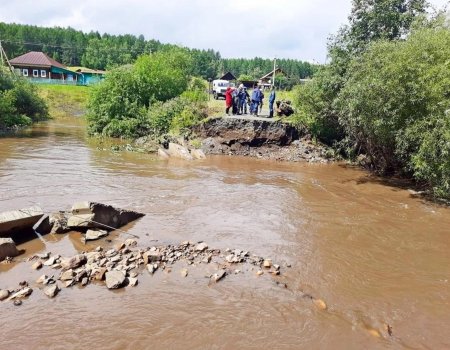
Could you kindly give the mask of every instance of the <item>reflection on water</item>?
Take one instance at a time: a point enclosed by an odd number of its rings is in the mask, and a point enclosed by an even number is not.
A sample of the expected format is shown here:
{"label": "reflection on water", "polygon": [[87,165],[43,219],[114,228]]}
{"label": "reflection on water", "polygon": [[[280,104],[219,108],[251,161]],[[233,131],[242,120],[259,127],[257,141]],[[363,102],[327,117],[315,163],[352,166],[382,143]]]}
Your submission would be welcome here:
{"label": "reflection on water", "polygon": [[[283,266],[283,275],[278,278],[266,275],[259,277],[245,266],[243,274],[230,276],[218,284],[208,287],[207,275],[213,267],[189,267],[189,278],[181,278],[179,272],[185,266],[180,262],[171,274],[141,275],[138,287],[113,293],[98,285],[64,289],[56,299],[48,299],[38,288],[19,309],[10,303],[1,303],[3,323],[2,348],[42,349],[93,348],[103,349],[186,348],[272,348],[283,349],[306,348],[356,349],[365,348],[448,348],[450,331],[449,250],[450,210],[413,198],[407,190],[385,184],[379,181],[367,181],[367,174],[357,169],[336,165],[289,164],[234,157],[211,157],[203,161],[158,160],[154,155],[108,152],[107,141],[87,140],[82,121],[43,123],[14,137],[0,138],[0,211],[40,204],[46,211],[67,210],[75,201],[92,200],[146,212],[145,217],[126,228],[130,233],[140,236],[139,244],[178,243],[185,240],[206,241],[211,247],[244,249],[271,258]],[[97,243],[83,244],[79,233],[48,235],[21,245],[26,251],[24,259],[40,250],[67,255],[80,251],[94,249]],[[12,288],[21,280],[35,281],[42,272],[32,270],[29,262],[0,266],[0,288]],[[302,292],[322,298],[328,305],[328,311],[318,311]],[[115,232],[109,238],[114,240],[129,238],[126,234]],[[393,337],[386,336],[385,323],[393,326]],[[379,330],[383,335],[380,339],[369,334],[369,330]],[[278,287],[276,280],[287,283],[288,289]]]}

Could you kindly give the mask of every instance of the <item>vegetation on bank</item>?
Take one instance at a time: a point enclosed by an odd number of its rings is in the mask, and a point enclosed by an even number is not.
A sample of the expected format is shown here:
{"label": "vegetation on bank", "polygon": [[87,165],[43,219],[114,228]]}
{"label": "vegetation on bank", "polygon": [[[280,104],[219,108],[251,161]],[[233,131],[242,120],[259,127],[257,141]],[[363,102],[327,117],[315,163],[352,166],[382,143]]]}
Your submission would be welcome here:
{"label": "vegetation on bank", "polygon": [[398,174],[411,177],[427,185],[436,196],[450,198],[450,29],[448,17],[439,14],[430,19],[425,19],[426,1],[416,0],[379,0],[372,6],[366,6],[370,1],[354,1],[349,25],[341,29],[329,44],[330,63],[319,71],[311,83],[295,88],[295,102],[298,111],[295,119],[296,125],[306,126],[315,137],[337,148],[347,156],[354,159],[363,156],[367,166],[382,174]]}
{"label": "vegetation on bank", "polygon": [[149,135],[155,138],[170,131],[182,133],[198,121],[206,117],[207,84],[201,79],[192,77],[193,67],[193,59],[184,49],[174,48],[149,55],[140,56],[134,65],[127,65],[113,70],[107,74],[103,82],[92,88],[87,117],[90,133],[94,135],[128,138],[136,138]]}
{"label": "vegetation on bank", "polygon": [[15,77],[8,71],[0,67],[0,130],[29,125],[34,122],[48,118],[48,109],[43,99],[38,95],[36,87],[29,83],[24,79]]}

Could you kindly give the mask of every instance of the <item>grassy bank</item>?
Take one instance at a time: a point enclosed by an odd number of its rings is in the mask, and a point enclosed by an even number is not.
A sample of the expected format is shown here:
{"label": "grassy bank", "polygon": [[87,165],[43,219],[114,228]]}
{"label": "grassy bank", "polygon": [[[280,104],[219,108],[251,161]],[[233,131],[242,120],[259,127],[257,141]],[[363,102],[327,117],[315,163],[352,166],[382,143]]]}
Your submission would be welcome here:
{"label": "grassy bank", "polygon": [[44,86],[39,86],[39,94],[47,103],[49,110],[49,115],[53,118],[59,118],[69,116],[83,116],[86,112],[87,104],[90,88],[83,86],[57,85],[46,85]]}

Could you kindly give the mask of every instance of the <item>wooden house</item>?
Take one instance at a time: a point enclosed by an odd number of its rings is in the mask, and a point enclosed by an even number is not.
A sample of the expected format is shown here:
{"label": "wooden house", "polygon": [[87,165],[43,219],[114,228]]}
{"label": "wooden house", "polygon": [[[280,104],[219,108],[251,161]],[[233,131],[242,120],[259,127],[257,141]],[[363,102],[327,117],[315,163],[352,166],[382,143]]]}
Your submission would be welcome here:
{"label": "wooden house", "polygon": [[84,67],[68,67],[68,69],[72,71],[80,74],[79,78],[79,82],[83,85],[89,85],[94,84],[103,80],[106,72],[102,70],[97,70]]}
{"label": "wooden house", "polygon": [[78,84],[80,73],[71,71],[64,65],[51,58],[42,52],[33,51],[9,60],[11,65],[16,74],[27,78],[35,82],[48,83],[55,83]]}
{"label": "wooden house", "polygon": [[[272,70],[272,71],[263,76],[259,79],[259,84],[264,88],[270,88],[273,82],[272,82],[274,70]],[[275,71],[275,76],[281,74],[287,77],[288,77],[286,73],[280,68],[276,68]]]}

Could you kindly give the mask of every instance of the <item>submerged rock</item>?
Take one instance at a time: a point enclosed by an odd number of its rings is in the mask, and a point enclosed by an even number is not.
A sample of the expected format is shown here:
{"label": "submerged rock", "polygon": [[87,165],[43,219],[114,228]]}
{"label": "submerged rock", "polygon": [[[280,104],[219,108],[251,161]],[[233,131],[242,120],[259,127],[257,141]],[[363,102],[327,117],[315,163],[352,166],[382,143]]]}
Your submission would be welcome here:
{"label": "submerged rock", "polygon": [[28,296],[33,292],[32,288],[31,288],[27,286],[12,294],[8,299],[9,300],[18,299],[23,298]]}
{"label": "submerged rock", "polygon": [[88,229],[85,235],[85,241],[90,241],[97,240],[104,237],[108,235],[108,232],[105,230],[96,230]]}
{"label": "submerged rock", "polygon": [[187,148],[178,144],[173,143],[169,143],[168,150],[168,152],[171,157],[180,158],[186,160],[192,160],[194,159]]}
{"label": "submerged rock", "polygon": [[41,268],[42,268],[43,264],[41,260],[36,261],[32,266],[32,269],[37,270]]}

